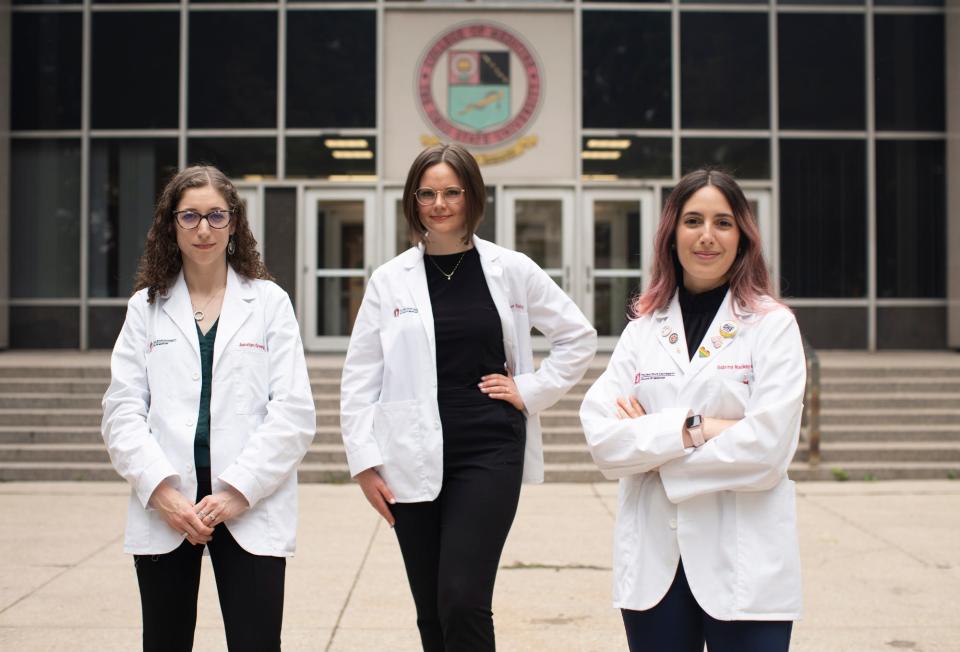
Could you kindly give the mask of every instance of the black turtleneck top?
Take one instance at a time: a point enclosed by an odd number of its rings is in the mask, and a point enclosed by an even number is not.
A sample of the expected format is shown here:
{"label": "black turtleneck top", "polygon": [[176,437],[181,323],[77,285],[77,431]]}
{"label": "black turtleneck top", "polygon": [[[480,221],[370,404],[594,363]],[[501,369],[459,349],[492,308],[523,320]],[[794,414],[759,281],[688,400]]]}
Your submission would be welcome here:
{"label": "black turtleneck top", "polygon": [[691,294],[681,283],[679,287],[679,299],[689,356],[691,360],[701,344],[706,333],[724,299],[730,285],[726,283],[716,288],[699,294]]}

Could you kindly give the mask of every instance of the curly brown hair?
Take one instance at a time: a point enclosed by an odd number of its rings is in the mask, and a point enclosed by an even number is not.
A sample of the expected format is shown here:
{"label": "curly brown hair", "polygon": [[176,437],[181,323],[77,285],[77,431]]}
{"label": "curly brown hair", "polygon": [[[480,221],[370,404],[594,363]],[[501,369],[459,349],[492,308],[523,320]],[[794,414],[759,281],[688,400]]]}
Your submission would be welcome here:
{"label": "curly brown hair", "polygon": [[165,294],[182,267],[182,258],[177,242],[174,211],[185,190],[210,186],[222,195],[231,211],[236,249],[233,254],[227,254],[228,262],[238,274],[250,279],[272,279],[261,259],[246,217],[246,207],[240,199],[235,187],[219,168],[208,165],[197,165],[186,168],[175,175],[167,184],[161,193],[155,211],[153,222],[147,236],[143,253],[139,261],[134,287],[135,292],[148,287],[148,302],[153,303],[157,296]]}

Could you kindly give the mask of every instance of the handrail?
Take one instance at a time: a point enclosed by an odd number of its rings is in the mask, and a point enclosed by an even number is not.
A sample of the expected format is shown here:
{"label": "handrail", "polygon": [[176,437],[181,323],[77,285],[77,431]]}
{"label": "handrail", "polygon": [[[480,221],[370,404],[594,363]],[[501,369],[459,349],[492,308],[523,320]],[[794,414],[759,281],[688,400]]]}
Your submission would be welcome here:
{"label": "handrail", "polygon": [[802,337],[806,363],[806,381],[801,426],[801,437],[808,442],[808,462],[812,468],[820,464],[820,402],[821,384],[820,380],[821,368],[819,357],[815,349],[805,337]]}

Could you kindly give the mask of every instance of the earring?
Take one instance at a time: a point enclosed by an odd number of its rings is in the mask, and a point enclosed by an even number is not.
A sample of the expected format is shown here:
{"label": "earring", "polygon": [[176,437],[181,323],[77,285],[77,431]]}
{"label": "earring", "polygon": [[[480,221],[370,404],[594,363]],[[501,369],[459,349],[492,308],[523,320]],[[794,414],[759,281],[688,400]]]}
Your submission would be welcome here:
{"label": "earring", "polygon": [[227,246],[226,250],[228,255],[233,255],[236,250],[236,243],[234,235],[230,235]]}

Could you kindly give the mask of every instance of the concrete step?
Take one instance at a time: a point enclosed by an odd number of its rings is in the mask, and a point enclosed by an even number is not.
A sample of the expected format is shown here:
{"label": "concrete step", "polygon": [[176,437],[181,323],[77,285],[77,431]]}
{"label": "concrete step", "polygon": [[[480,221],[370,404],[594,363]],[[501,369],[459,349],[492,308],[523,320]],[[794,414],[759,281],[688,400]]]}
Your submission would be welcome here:
{"label": "concrete step", "polygon": [[907,424],[900,425],[880,424],[850,424],[846,425],[826,425],[821,428],[821,442],[879,442],[883,441],[900,442],[917,441],[940,442],[960,442],[960,424],[931,424],[927,425]]}
{"label": "concrete step", "polygon": [[880,408],[885,409],[897,409],[913,411],[919,409],[960,409],[960,395],[952,393],[881,393],[867,394],[834,392],[829,394],[821,394],[821,406],[823,410],[838,408],[867,410]]}
{"label": "concrete step", "polygon": [[7,426],[33,427],[38,426],[65,426],[82,427],[99,426],[102,418],[100,409],[66,409],[54,410],[32,409],[27,410],[19,409],[0,409],[0,427]]}
{"label": "concrete step", "polygon": [[935,378],[919,377],[910,379],[891,378],[887,379],[865,378],[834,378],[821,380],[821,389],[822,395],[831,395],[836,393],[865,394],[882,393],[955,393],[960,395],[960,377],[954,378]]}
{"label": "concrete step", "polygon": [[109,362],[105,364],[93,363],[86,365],[74,365],[50,366],[46,365],[26,366],[16,365],[6,366],[0,365],[0,378],[6,379],[15,378],[33,378],[38,379],[43,378],[52,379],[75,378],[83,378],[87,379],[96,378],[109,380],[110,376]]}
{"label": "concrete step", "polygon": [[822,463],[816,466],[812,466],[806,463],[796,462],[789,467],[789,478],[799,481],[859,480],[934,479],[955,479],[960,477],[960,462],[952,463],[928,462],[849,462],[831,465]]}
{"label": "concrete step", "polygon": [[100,427],[48,426],[27,427],[17,425],[0,426],[0,444],[57,444],[61,443],[74,444],[83,444],[102,443]]}
{"label": "concrete step", "polygon": [[953,379],[960,378],[960,366],[941,366],[937,365],[925,366],[912,365],[906,366],[893,365],[887,366],[843,366],[821,365],[821,380],[826,381],[841,378],[873,379],[882,378],[900,379],[931,378]]}
{"label": "concrete step", "polygon": [[960,424],[960,409],[914,409],[910,410],[881,408],[864,410],[860,409],[846,409],[832,408],[821,410],[821,425],[828,426],[858,424],[881,425],[910,425],[914,426],[940,424],[952,425]]}
{"label": "concrete step", "polygon": [[821,465],[829,465],[850,462],[873,462],[877,463],[898,462],[927,462],[960,463],[960,442],[848,442],[838,443],[821,443]]}

